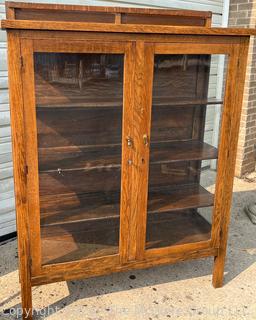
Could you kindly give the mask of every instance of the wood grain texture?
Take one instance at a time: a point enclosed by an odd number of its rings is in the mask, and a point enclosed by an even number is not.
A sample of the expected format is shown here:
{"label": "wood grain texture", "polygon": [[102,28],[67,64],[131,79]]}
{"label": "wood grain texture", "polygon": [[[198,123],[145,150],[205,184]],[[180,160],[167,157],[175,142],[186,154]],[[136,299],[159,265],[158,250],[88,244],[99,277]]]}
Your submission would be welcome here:
{"label": "wood grain texture", "polygon": [[[128,160],[130,156],[130,152],[126,147],[127,136],[131,135],[131,123],[133,79],[132,73],[127,71],[133,70],[134,53],[132,43],[117,42],[107,43],[91,42],[77,43],[74,50],[74,45],[60,42],[54,44],[48,40],[39,45],[39,41],[34,43],[34,50],[41,50],[45,47],[50,52],[62,51],[72,53],[106,53],[110,54],[119,53],[124,54],[124,83],[120,82],[118,99],[123,100],[123,109],[112,109],[111,114],[106,116],[105,110],[94,106],[84,112],[77,108],[75,113],[71,110],[67,113],[59,109],[39,108],[37,113],[38,127],[38,138],[39,146],[43,146],[52,140],[55,145],[61,147],[65,143],[74,150],[79,149],[82,141],[89,149],[87,161],[96,160],[99,165],[99,156],[92,152],[91,146],[95,144],[97,150],[102,151],[102,143],[108,143],[117,148],[109,149],[118,162],[116,166],[110,162],[110,166],[97,166],[92,170],[91,165],[74,171],[72,161],[67,166],[67,170],[61,168],[61,164],[58,160],[59,173],[55,171],[40,171],[40,191],[42,215],[45,211],[45,204],[51,191],[57,199],[61,199],[61,195],[68,192],[74,196],[72,199],[80,202],[83,210],[84,200],[89,201],[89,209],[95,196],[90,197],[95,192],[104,190],[103,199],[111,200],[105,195],[111,191],[116,192],[115,201],[117,205],[98,205],[97,214],[107,214],[105,210],[114,209],[114,215],[120,215],[120,259],[126,259],[128,242],[127,230],[129,226],[130,184]],[[93,103],[102,95],[99,104],[104,101],[104,97],[117,95],[117,87],[112,85],[112,90],[99,91],[99,80],[93,91],[87,82],[84,92]],[[43,86],[40,80],[36,85],[37,99],[42,104],[40,93],[48,92]],[[62,97],[63,90],[61,86],[57,96]],[[109,251],[100,250],[100,254],[111,254]],[[46,136],[54,132],[57,138]],[[65,247],[69,248],[70,241],[66,240]],[[64,98],[69,98],[70,93],[64,93]],[[45,252],[47,261],[48,248]],[[77,255],[82,259],[83,253]],[[120,196],[120,180],[121,182],[121,199]],[[81,96],[81,89],[77,88]],[[86,97],[79,97],[83,101]],[[67,127],[71,129],[66,133]],[[78,192],[87,193],[82,195]],[[101,126],[98,131],[99,122]]]}
{"label": "wood grain texture", "polygon": [[10,102],[12,129],[13,162],[14,168],[15,193],[16,209],[17,232],[18,240],[19,268],[19,272],[21,288],[21,296],[23,312],[23,319],[32,319],[32,303],[31,280],[31,260],[30,225],[27,198],[27,173],[25,133],[24,122],[24,111],[22,91],[22,86],[20,52],[20,41],[17,33],[8,33],[8,66],[9,74]]}
{"label": "wood grain texture", "polygon": [[[120,194],[117,192],[104,192],[100,193],[80,194],[74,193],[44,196],[41,202],[41,226],[60,225],[68,223],[83,221],[88,220],[93,221],[119,217],[120,205]],[[213,206],[214,196],[198,184],[189,184],[191,185],[167,186],[160,188],[156,188],[149,193],[149,198],[147,210],[148,214],[165,212],[169,212],[186,209],[205,207]],[[129,224],[128,214],[124,213],[127,217],[127,223]]]}
{"label": "wood grain texture", "polygon": [[86,22],[109,23],[113,23],[115,20],[115,13],[108,13],[96,11],[92,12],[93,11],[82,11],[84,12],[78,11],[53,10],[45,9],[29,9],[25,10],[22,8],[14,8],[16,20],[34,20],[38,21],[42,20],[53,21],[65,21]]}
{"label": "wood grain texture", "polygon": [[6,16],[7,17],[9,18],[7,19],[15,19],[15,9],[12,7],[8,6],[7,2],[5,2]]}
{"label": "wood grain texture", "polygon": [[[35,102],[33,93],[35,89],[33,81],[31,84],[31,72],[33,72],[33,64],[31,46],[31,40],[24,40],[23,45],[23,59],[25,59],[23,77],[24,86],[31,89],[28,94],[24,97],[27,107],[25,114],[27,129],[30,129],[28,138],[29,146],[33,147],[27,149],[28,158],[30,162],[29,169],[29,176],[36,179],[29,179],[31,187],[30,192],[30,212],[33,213],[40,208],[38,207],[36,198],[38,197],[38,172],[37,165],[38,161],[35,153],[37,153],[37,130],[39,130],[39,145],[41,144],[40,121],[36,128],[35,113]],[[120,43],[119,47],[117,43],[113,44],[104,43],[102,46],[98,43],[92,44],[91,42],[88,47],[85,42],[83,46],[83,51],[94,52],[101,52],[99,51],[106,52],[106,48],[108,45],[108,52],[117,52],[125,54],[125,69],[129,70],[134,69],[133,64],[133,60],[132,45]],[[38,214],[31,217],[31,227],[32,235],[31,239],[33,250],[35,257],[32,261],[33,275],[35,275],[39,273],[40,266],[38,262],[41,260],[40,247],[40,239],[34,240],[40,235],[39,226],[39,222],[35,220],[39,219],[39,214]],[[126,136],[129,135],[129,111],[132,112],[130,109],[131,95],[132,89],[131,84],[133,83],[130,79],[130,73],[126,71],[124,79],[126,92],[124,103],[125,112],[122,120],[120,116],[120,123],[123,119],[124,124],[123,129],[124,141],[126,141]],[[122,178],[122,187],[124,191],[122,194],[122,206],[128,205],[130,191],[125,188],[129,180]],[[45,184],[48,181],[43,176],[39,176],[40,181],[44,181],[44,184],[40,183],[41,194],[48,189]],[[123,224],[123,228],[127,228],[127,225],[123,223],[123,218],[126,222],[128,213],[128,208],[122,209],[124,213],[121,217],[121,227]],[[40,115],[43,111],[39,111],[37,114],[38,120],[47,121],[47,112]],[[128,238],[123,236],[123,240],[119,243],[123,249],[127,244]],[[118,169],[117,186],[120,185],[121,169],[120,171],[120,164]],[[102,181],[102,173],[98,172],[98,181]],[[93,185],[87,175],[85,175],[87,183]],[[41,210],[45,209],[44,208],[41,196],[40,202]],[[77,175],[77,182],[81,182],[81,175]],[[113,180],[113,172],[109,173],[110,180]],[[121,127],[119,130],[119,143],[121,139]],[[54,50],[58,49],[58,44],[55,42]],[[70,177],[74,180],[75,176],[71,173]],[[53,187],[52,192],[56,193],[56,189]],[[49,47],[49,43],[45,43],[46,47]],[[67,177],[69,179],[65,173],[64,181]],[[119,147],[119,154],[120,152],[121,144]],[[125,174],[125,168],[122,173]],[[119,157],[119,164],[121,160]],[[118,210],[120,207],[118,204]]]}
{"label": "wood grain texture", "polygon": [[[249,42],[241,39],[241,43],[240,46],[233,46],[233,54],[230,58],[229,64],[224,102],[223,118],[221,127],[221,131],[219,153],[218,171],[216,187],[216,192],[214,208],[213,225],[212,235],[213,245],[219,247],[218,255],[215,257],[213,275],[213,286],[217,288],[222,286],[223,282],[224,268],[227,244],[229,223],[230,221],[230,212],[232,197],[232,191],[235,168],[236,154],[243,96]],[[236,87],[235,94],[233,88]]]}
{"label": "wood grain texture", "polygon": [[127,13],[122,13],[121,23],[124,24],[134,24],[155,25],[168,25],[177,26],[181,25],[194,26],[205,26],[206,24],[206,19],[204,18],[199,19],[199,17],[186,16],[160,15],[144,14],[133,13],[125,14]]}
{"label": "wood grain texture", "polygon": [[[120,182],[121,170],[120,166],[116,167],[107,166],[105,167],[88,168],[68,169],[60,169],[41,172],[39,176],[41,201],[44,201],[48,196],[53,194],[57,197],[63,194],[77,194],[78,199],[84,193],[93,194],[91,193],[101,192],[105,193],[118,191],[120,187]],[[200,168],[195,167],[196,160],[191,161],[159,162],[151,164],[150,173],[150,188],[153,188],[163,186],[170,186],[186,184],[195,182],[196,178],[200,172]],[[105,183],[106,180],[110,180],[108,184]]]}
{"label": "wood grain texture", "polygon": [[[53,195],[45,196],[41,201],[41,225],[44,226],[57,224],[61,225],[66,223],[77,222],[87,220],[91,221],[117,217],[117,219],[120,215],[120,193],[113,191],[115,192],[89,193],[82,194],[74,193]],[[127,224],[129,221],[128,216],[127,218]]]}
{"label": "wood grain texture", "polygon": [[62,39],[62,41],[85,41],[87,42],[91,40],[96,41],[103,41],[101,42],[110,41],[136,41],[138,40],[151,42],[156,43],[186,43],[211,44],[220,44],[224,45],[231,44],[240,44],[240,38],[231,36],[222,35],[220,36],[216,35],[210,37],[206,35],[180,35],[149,33],[117,33],[93,32],[65,31],[60,32],[52,30],[53,31],[39,30],[23,30],[21,38],[30,38],[36,40],[45,40]]}
{"label": "wood grain texture", "polygon": [[[84,146],[70,146],[46,148],[39,148],[38,152],[40,160],[39,172],[57,172],[60,167],[62,172],[74,170],[90,170],[108,168],[121,167],[121,158],[120,145],[107,145]],[[160,164],[188,160],[197,160],[216,159],[218,156],[218,152],[216,148],[206,143],[196,140],[187,140],[187,141],[151,142],[150,153],[150,164]]]}
{"label": "wood grain texture", "polygon": [[[63,110],[59,108],[52,110],[49,108],[38,108],[37,113],[38,141],[38,145],[40,149],[53,148],[66,148],[71,145],[78,149],[84,145],[88,146],[92,152],[94,147],[96,153],[99,147],[106,148],[109,146],[109,151],[114,150],[120,146],[122,127],[122,108],[111,108],[107,110],[103,108],[90,108],[87,110],[79,109],[74,111],[72,108]],[[193,129],[191,125],[195,116],[195,110],[197,106],[183,108],[174,106],[170,108],[163,106],[157,106],[153,105],[152,118],[152,144],[163,142],[167,142],[183,140],[191,140]],[[96,129],[98,123],[101,123],[101,132]],[[198,121],[200,121],[200,113],[196,115]],[[103,148],[102,153],[108,154]],[[83,125],[87,122],[87,126]],[[69,130],[65,130],[68,126]],[[161,126],[161,130],[157,129]],[[76,121],[76,126],[73,125]],[[183,87],[186,89],[187,85]]]}
{"label": "wood grain texture", "polygon": [[108,219],[86,220],[81,220],[76,222],[61,224],[46,225],[41,227],[42,264],[43,265],[54,263],[61,263],[80,260],[97,257],[102,257],[119,253],[119,237],[120,221],[119,217],[109,218]]}
{"label": "wood grain texture", "polygon": [[164,14],[166,15],[157,15],[149,13],[138,13],[116,12],[91,11],[93,10],[85,11],[70,11],[62,10],[40,9],[28,9],[24,10],[24,8],[7,8],[14,11],[16,21],[17,20],[28,20],[39,21],[43,20],[52,21],[67,21],[80,22],[103,23],[128,24],[139,24],[162,25],[172,25],[205,26],[210,18],[201,17],[197,16],[187,16]]}
{"label": "wood grain texture", "polygon": [[[158,54],[170,54],[170,52],[173,54],[225,54],[230,53],[231,49],[231,48],[230,44],[226,43],[216,43],[213,45],[209,42],[210,43],[201,43],[197,46],[187,46],[185,45],[181,47],[179,44],[172,43],[174,44],[160,43],[155,43],[154,48],[155,46],[155,53]],[[200,102],[200,98],[197,97],[197,98]],[[208,36],[209,40],[210,42],[210,39]]]}
{"label": "wood grain texture", "polygon": [[122,13],[135,13],[140,14],[163,15],[178,16],[185,17],[183,16],[197,17],[208,18],[208,19],[212,17],[212,13],[209,11],[182,10],[164,9],[139,8],[114,7],[100,6],[71,5],[59,4],[35,3],[17,2],[9,1],[5,1],[6,8],[25,9],[51,10],[56,11],[79,11],[83,12],[86,11],[99,12]]}
{"label": "wood grain texture", "polygon": [[[134,152],[133,177],[132,175],[133,186],[132,195],[133,201],[134,223],[133,234],[134,232],[133,241],[131,244],[131,252],[129,260],[138,259],[143,259],[144,253],[144,248],[146,233],[147,200],[148,178],[149,156],[150,131],[152,95],[153,71],[153,46],[140,41],[136,45],[136,57],[135,80],[136,84],[134,92],[134,97],[135,101],[134,105],[133,124],[134,128],[133,135],[135,148]],[[146,136],[148,140],[148,145],[144,145],[143,136]]]}
{"label": "wood grain texture", "polygon": [[212,206],[213,202],[214,196],[201,186],[196,184],[186,185],[180,185],[172,187],[168,186],[161,188],[157,188],[153,191],[149,192],[148,201],[148,206],[147,208],[148,214],[153,213],[170,212],[178,210],[182,210],[186,209]]}
{"label": "wood grain texture", "polygon": [[[249,35],[256,34],[255,30],[239,29],[209,28],[211,15],[189,12],[185,13],[142,9],[96,8],[56,5],[9,3],[7,7],[8,20],[2,21],[1,26],[8,29],[8,41],[9,59],[15,186],[16,194],[18,239],[23,309],[30,311],[28,319],[32,319],[31,286],[58,281],[83,278],[116,272],[150,267],[184,260],[215,256],[213,283],[215,287],[221,286],[225,259],[236,148],[243,90]],[[170,102],[169,97],[152,99],[154,53],[166,55],[202,55],[227,54],[230,59],[218,163],[218,176],[215,200],[211,194],[199,186],[200,166],[201,160],[217,158],[217,150],[202,142],[205,117],[206,95],[208,81],[204,67],[188,70],[184,62],[183,79],[178,71],[170,81],[171,95],[177,97]],[[39,84],[38,109],[36,114],[34,74],[33,52],[82,54],[87,53],[106,53],[124,54],[124,99],[104,99],[109,88],[95,101],[84,96],[80,87],[73,92],[73,100],[61,86],[53,81],[50,87],[44,80]],[[26,17],[33,20],[33,14],[45,16],[51,11],[52,20],[59,10],[65,11],[65,18],[70,21],[13,20]],[[196,212],[197,208],[214,205],[213,228]],[[209,27],[171,26],[161,24],[181,21],[182,15],[188,25],[192,20],[186,18],[192,17]],[[93,22],[104,15],[106,24],[71,20],[80,19],[85,12],[89,12],[86,19]],[[94,132],[102,119],[105,133],[97,137]],[[108,190],[102,191],[103,181],[108,182]],[[37,150],[43,161],[37,166]],[[40,183],[42,193],[40,199],[40,215],[38,187]],[[110,125],[110,120],[119,121],[122,125]],[[145,25],[139,24],[138,13],[144,20]],[[54,85],[61,99],[52,93]],[[40,244],[45,258],[41,261]],[[147,24],[154,19],[159,25]],[[164,92],[161,80],[159,92]],[[81,75],[80,64],[75,66]],[[176,80],[176,91],[171,84]],[[149,20],[149,13],[155,18]],[[63,95],[69,101],[63,102]],[[10,29],[20,29],[21,33]],[[238,84],[235,95],[233,89]],[[149,173],[149,161],[152,165]],[[169,20],[169,15],[176,18]],[[183,92],[188,95],[185,100]]]}
{"label": "wood grain texture", "polygon": [[73,42],[67,41],[60,41],[53,42],[48,40],[40,39],[40,41],[34,41],[34,50],[37,52],[53,52],[62,53],[60,52],[69,53],[106,53],[111,54],[118,53],[123,54],[128,43],[118,41],[114,42],[103,41],[104,42],[95,39],[94,41],[77,41]]}
{"label": "wood grain texture", "polygon": [[28,207],[30,230],[31,260],[32,258],[31,269],[32,275],[40,273],[41,263],[40,229],[39,181],[38,176],[38,154],[37,150],[38,146],[37,139],[37,131],[35,105],[35,89],[33,69],[34,69],[33,52],[33,42],[28,39],[21,42],[21,53],[23,60],[22,76],[23,90],[23,100],[26,107],[24,110],[25,132],[26,136],[26,146],[27,168],[28,173],[27,176],[27,182],[29,187],[27,192],[28,200]]}
{"label": "wood grain texture", "polygon": [[[215,250],[215,252],[217,252],[217,248],[212,248],[212,243],[210,239],[210,236],[206,228],[206,232],[203,236],[205,240],[200,239],[202,240],[196,241],[198,240],[194,238],[195,242],[185,243],[166,247],[156,248],[149,249],[145,251],[145,256],[146,260],[149,259],[154,259],[172,255],[178,254],[182,252],[185,255],[189,252],[198,250],[198,252],[206,249],[209,250]],[[204,227],[208,228],[206,223]]]}
{"label": "wood grain texture", "polygon": [[15,20],[1,20],[1,28],[4,29],[41,30],[48,30],[71,31],[83,31],[106,32],[129,33],[150,33],[188,35],[204,35],[213,36],[217,35],[238,36],[245,36],[256,35],[256,30],[247,28],[213,28],[186,26],[171,26],[153,25],[149,25],[119,24],[121,25],[111,23],[107,24],[94,23],[78,22],[45,21]]}
{"label": "wood grain texture", "polygon": [[119,272],[138,269],[143,269],[161,265],[169,264],[193,259],[206,258],[204,257],[215,256],[217,253],[217,249],[213,248],[202,249],[200,250],[194,249],[186,250],[186,255],[179,247],[177,252],[166,256],[156,257],[150,257],[146,260],[134,260],[122,265],[113,266],[113,258],[106,260],[106,257],[103,261],[102,258],[89,260],[85,262],[83,261],[76,263],[65,264],[64,269],[61,264],[57,265],[50,266],[45,266],[43,273],[39,276],[32,278],[32,284],[33,286],[45,284],[60,281],[66,281],[74,279],[81,279],[88,278],[94,276],[106,275],[115,272]]}
{"label": "wood grain texture", "polygon": [[120,211],[120,240],[119,244],[120,260],[121,264],[127,261],[129,256],[129,249],[131,234],[133,228],[132,221],[132,200],[131,196],[132,192],[132,167],[130,164],[133,158],[133,144],[129,147],[126,140],[133,136],[133,117],[134,99],[133,95],[135,83],[134,81],[135,63],[135,43],[130,43],[126,45],[124,71],[124,99],[122,125],[122,165],[121,188]]}
{"label": "wood grain texture", "polygon": [[178,245],[189,243],[189,244],[197,242],[210,240],[211,236],[211,225],[199,214],[195,211],[191,210],[185,210],[181,211],[176,211],[165,213],[157,214],[153,214],[148,216],[146,235],[146,243],[145,248],[146,250],[154,248],[165,248]]}
{"label": "wood grain texture", "polygon": [[[42,227],[41,232],[42,240],[43,264],[60,263],[79,260],[87,258],[93,258],[99,256],[105,256],[118,253],[119,221],[119,217],[110,217],[96,220],[81,220],[76,222],[47,225]],[[148,216],[148,221],[146,245],[146,249],[160,248],[192,243],[209,240],[211,235],[211,225],[201,216],[192,210],[174,211],[169,212],[153,213]],[[61,248],[59,245],[60,241],[62,244]]]}

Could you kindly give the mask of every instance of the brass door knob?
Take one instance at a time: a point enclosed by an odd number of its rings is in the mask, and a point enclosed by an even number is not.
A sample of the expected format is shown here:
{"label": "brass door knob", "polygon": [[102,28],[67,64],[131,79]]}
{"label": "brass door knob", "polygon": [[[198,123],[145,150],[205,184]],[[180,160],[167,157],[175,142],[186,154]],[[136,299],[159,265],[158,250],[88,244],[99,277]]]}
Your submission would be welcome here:
{"label": "brass door knob", "polygon": [[149,140],[147,134],[144,134],[143,137],[143,142],[145,146],[148,146],[149,142]]}
{"label": "brass door knob", "polygon": [[132,147],[133,143],[132,138],[129,136],[126,138],[128,147]]}

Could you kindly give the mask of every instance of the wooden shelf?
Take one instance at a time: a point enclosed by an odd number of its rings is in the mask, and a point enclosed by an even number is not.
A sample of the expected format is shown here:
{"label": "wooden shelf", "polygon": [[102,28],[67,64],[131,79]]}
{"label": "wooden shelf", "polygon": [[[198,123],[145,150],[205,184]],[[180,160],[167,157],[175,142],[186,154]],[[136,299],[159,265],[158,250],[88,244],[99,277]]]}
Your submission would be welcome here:
{"label": "wooden shelf", "polygon": [[[36,80],[36,99],[37,109],[41,109],[54,110],[59,109],[62,111],[65,109],[69,109],[73,107],[83,108],[120,107],[123,105],[123,76],[119,75],[120,79],[109,79],[104,76],[89,79],[88,81],[83,80],[82,88],[79,87],[79,79],[71,79],[74,83],[64,83],[59,78],[60,82],[44,80],[39,71]],[[70,79],[65,79],[69,81]]]}
{"label": "wooden shelf", "polygon": [[192,210],[188,210],[180,212],[175,211],[171,213],[163,213],[160,215],[155,215],[149,216],[147,224],[146,245],[146,249],[158,248],[197,242],[210,240],[211,236],[211,225],[200,215],[196,211]]}
{"label": "wooden shelf", "polygon": [[[121,167],[121,145],[103,145],[98,146],[79,146],[69,147],[47,148],[39,148],[40,165],[39,169],[40,173],[45,172],[57,172],[60,168],[62,172],[79,170],[88,171],[96,169],[108,169]],[[150,164],[161,164],[179,161],[206,160],[209,159],[217,159],[218,153],[216,148],[197,140],[190,140],[188,141],[153,142],[151,144],[150,157]]]}
{"label": "wooden shelf", "polygon": [[114,254],[118,253],[119,239],[119,219],[114,218],[92,221],[79,221],[72,223],[48,226],[42,226],[41,229],[42,264],[57,263],[79,260],[85,258],[90,258]]}
{"label": "wooden shelf", "polygon": [[167,97],[163,98],[164,97],[159,98],[155,97],[152,102],[153,106],[164,106],[168,107],[173,106],[173,107],[184,106],[206,105],[216,105],[223,104],[223,100],[213,98],[205,99],[199,99],[193,98],[185,100],[181,99],[172,99],[171,97]]}
{"label": "wooden shelf", "polygon": [[[41,111],[46,110],[48,111],[52,109],[53,111],[57,109],[63,111],[68,110],[71,108],[77,109],[108,108],[120,108],[123,106],[123,102],[121,98],[117,99],[108,100],[104,99],[95,99],[95,98],[91,101],[84,101],[82,98],[81,101],[74,101],[64,102],[61,104],[56,104],[56,101],[52,105],[50,101],[46,104],[37,104],[37,110]],[[184,100],[178,99],[180,100],[174,100],[169,97],[164,99],[154,99],[152,105],[158,107],[156,106],[167,107],[189,106],[202,105],[217,105],[224,104],[222,100],[212,98],[207,100],[205,99],[196,99]]]}
{"label": "wooden shelf", "polygon": [[190,140],[186,141],[179,141],[161,142],[151,143],[150,154],[150,164],[161,163],[167,163],[179,161],[206,160],[209,159],[217,159],[218,155],[218,150],[214,147],[208,144],[201,141],[195,140]]}
{"label": "wooden shelf", "polygon": [[60,225],[68,223],[77,222],[88,220],[92,221],[119,217],[120,209],[120,196],[118,192],[102,192],[100,193],[92,193],[76,194],[76,193],[52,195],[41,197],[40,208],[41,206],[41,226],[54,225]]}
{"label": "wooden shelf", "polygon": [[[44,196],[41,201],[41,226],[57,225],[61,225],[86,221],[90,221],[111,219],[119,217],[120,207],[120,197],[118,193],[110,192],[112,193],[78,194],[69,194]],[[167,188],[150,191],[148,197],[148,214],[177,211],[187,209],[213,206],[214,196],[198,184],[192,184],[190,185],[184,185],[176,186],[176,189],[172,188]]]}
{"label": "wooden shelf", "polygon": [[[45,226],[41,227],[43,264],[56,263],[79,260],[85,258],[91,258],[104,255],[109,255],[118,253],[119,237],[119,219],[112,217],[108,219],[89,221],[79,221],[72,223],[57,225]],[[149,216],[147,226],[147,232],[146,249],[204,241],[210,239],[211,225],[201,216],[193,210],[185,210],[181,212],[175,211],[168,213],[163,213],[160,215],[154,214]]]}
{"label": "wooden shelf", "polygon": [[213,206],[214,199],[214,195],[209,192],[201,186],[197,184],[193,184],[189,185],[184,185],[176,186],[176,189],[166,188],[149,192],[148,199],[148,213],[156,213],[176,211],[186,209],[205,207]]}
{"label": "wooden shelf", "polygon": [[107,144],[103,145],[91,145],[57,147],[45,148],[38,148],[38,153],[40,161],[39,169],[40,173],[43,172],[53,172],[61,169],[63,172],[73,170],[89,170],[106,168],[121,167],[121,153],[122,151],[121,144]]}

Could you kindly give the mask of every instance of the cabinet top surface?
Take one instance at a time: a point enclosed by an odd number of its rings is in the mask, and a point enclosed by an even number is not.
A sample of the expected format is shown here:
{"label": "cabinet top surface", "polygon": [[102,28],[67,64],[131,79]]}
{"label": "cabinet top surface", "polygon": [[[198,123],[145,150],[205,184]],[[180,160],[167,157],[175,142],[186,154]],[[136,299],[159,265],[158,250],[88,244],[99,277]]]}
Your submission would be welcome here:
{"label": "cabinet top surface", "polygon": [[1,20],[0,28],[5,29],[28,30],[82,31],[99,32],[134,33],[155,34],[186,35],[204,35],[245,36],[256,35],[256,29],[242,28],[210,28],[212,13],[205,11],[179,10],[139,8],[109,7],[73,5],[15,2],[6,2],[6,12],[7,20]]}

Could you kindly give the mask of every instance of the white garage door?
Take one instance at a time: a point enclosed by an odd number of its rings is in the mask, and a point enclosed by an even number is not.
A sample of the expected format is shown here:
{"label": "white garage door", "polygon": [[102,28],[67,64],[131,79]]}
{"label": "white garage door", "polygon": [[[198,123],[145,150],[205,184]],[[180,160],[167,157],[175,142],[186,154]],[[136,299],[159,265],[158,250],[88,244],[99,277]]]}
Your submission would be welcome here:
{"label": "white garage door", "polygon": [[[9,110],[8,85],[6,55],[6,33],[0,30],[0,237],[13,232],[16,230],[15,217],[15,207],[13,185],[13,179],[11,155],[10,121]],[[181,0],[172,1],[168,0],[135,0],[103,1],[99,0],[85,1],[70,0],[68,1],[60,0],[58,1],[32,1],[36,2],[61,3],[70,4],[99,5],[106,6],[145,7],[162,8],[160,7],[212,11],[213,13],[213,25],[218,26],[222,23],[223,0],[189,0],[185,1]],[[207,114],[206,133],[205,132],[206,141],[210,142],[212,141],[214,117],[214,106],[210,110]],[[210,87],[210,96],[215,98],[216,94],[217,68],[218,61],[216,60],[211,72]],[[0,19],[5,18],[5,12],[4,1],[0,0]]]}

